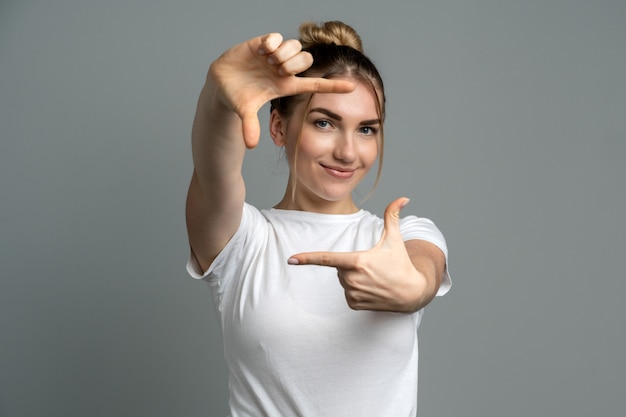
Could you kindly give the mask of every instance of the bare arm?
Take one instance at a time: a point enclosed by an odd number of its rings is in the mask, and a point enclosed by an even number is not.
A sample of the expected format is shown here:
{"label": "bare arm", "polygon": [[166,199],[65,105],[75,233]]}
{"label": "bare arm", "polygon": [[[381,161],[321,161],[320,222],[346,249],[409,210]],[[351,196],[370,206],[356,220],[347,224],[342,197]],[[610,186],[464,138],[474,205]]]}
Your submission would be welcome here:
{"label": "bare arm", "polygon": [[212,63],[204,86],[199,97],[192,132],[192,149],[194,168],[187,198],[186,211],[187,227],[190,246],[202,269],[206,270],[236,231],[240,222],[245,196],[245,189],[241,169],[246,148],[254,148],[258,142],[260,131],[257,112],[267,102],[277,97],[310,92],[349,92],[354,88],[354,84],[344,81],[296,77],[295,74],[302,72],[312,64],[312,55],[301,51],[300,42],[293,40],[283,41],[282,35],[274,33],[254,38],[233,47]]}
{"label": "bare arm", "polygon": [[405,242],[405,246],[409,257],[413,266],[418,273],[418,277],[412,290],[405,294],[405,307],[404,311],[411,312],[418,311],[432,301],[440,287],[445,269],[445,257],[440,248],[429,242],[421,240],[410,240]]}
{"label": "bare arm", "polygon": [[194,169],[187,197],[186,212],[187,228],[190,245],[202,269],[206,269],[232,236],[238,227],[245,197],[245,188],[241,171],[245,150],[245,146],[242,135],[241,121],[238,116],[223,103],[218,96],[217,88],[209,78],[207,84],[200,94],[192,131],[192,150]]}

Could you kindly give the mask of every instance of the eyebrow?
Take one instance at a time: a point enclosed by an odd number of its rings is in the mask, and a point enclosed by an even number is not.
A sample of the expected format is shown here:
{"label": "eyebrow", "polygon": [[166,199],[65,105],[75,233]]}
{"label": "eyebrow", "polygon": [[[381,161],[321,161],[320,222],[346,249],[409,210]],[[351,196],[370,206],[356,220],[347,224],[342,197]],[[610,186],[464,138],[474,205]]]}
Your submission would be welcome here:
{"label": "eyebrow", "polygon": [[[343,117],[327,109],[323,108],[312,108],[309,113],[318,112],[324,114],[329,117],[338,121],[342,121]],[[369,120],[365,120],[360,122],[359,125],[365,126],[372,125],[380,124],[381,123],[380,119],[371,119]]]}

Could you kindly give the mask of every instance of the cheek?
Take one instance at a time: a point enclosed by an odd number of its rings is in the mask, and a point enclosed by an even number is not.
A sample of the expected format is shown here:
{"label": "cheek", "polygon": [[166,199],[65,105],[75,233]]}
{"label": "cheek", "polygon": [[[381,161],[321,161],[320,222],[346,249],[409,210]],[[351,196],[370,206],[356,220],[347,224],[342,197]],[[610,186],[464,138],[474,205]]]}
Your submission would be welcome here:
{"label": "cheek", "polygon": [[331,153],[333,149],[331,141],[325,141],[318,138],[306,136],[305,134],[300,138],[300,142],[297,146],[297,149],[292,150],[292,155],[297,155],[298,161],[312,161],[324,155]]}
{"label": "cheek", "polygon": [[361,154],[361,158],[364,164],[368,166],[368,168],[372,166],[376,161],[378,156],[379,144],[373,141],[368,143],[363,144]]}
{"label": "cheek", "polygon": [[300,144],[292,143],[285,147],[285,153],[289,167],[292,173],[300,172],[301,174],[308,169],[312,162],[316,160],[317,153],[317,149],[308,142],[305,138],[301,138]]}

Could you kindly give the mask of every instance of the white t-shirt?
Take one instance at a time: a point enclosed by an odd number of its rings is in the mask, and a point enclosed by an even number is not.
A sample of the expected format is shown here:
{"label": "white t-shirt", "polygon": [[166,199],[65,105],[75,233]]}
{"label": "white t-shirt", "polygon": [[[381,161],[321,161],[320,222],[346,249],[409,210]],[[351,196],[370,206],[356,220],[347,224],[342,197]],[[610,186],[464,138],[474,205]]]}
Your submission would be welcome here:
{"label": "white t-shirt", "polygon": [[[335,268],[310,265],[289,265],[286,260],[293,254],[312,251],[329,251],[344,252],[370,249],[380,240],[384,220],[364,210],[346,216],[274,209],[260,211],[246,203],[239,229],[206,272],[201,272],[193,253],[187,265],[188,272],[195,278],[204,280],[210,286],[222,331],[225,356],[229,370],[230,409],[231,417],[319,416],[324,417],[407,417],[416,415],[418,357],[417,330],[424,310],[411,314],[352,310],[347,304]],[[409,215],[400,221],[403,239],[422,239],[437,245],[447,257],[447,247],[442,234],[430,220]],[[451,284],[447,270],[437,295],[445,295]]]}

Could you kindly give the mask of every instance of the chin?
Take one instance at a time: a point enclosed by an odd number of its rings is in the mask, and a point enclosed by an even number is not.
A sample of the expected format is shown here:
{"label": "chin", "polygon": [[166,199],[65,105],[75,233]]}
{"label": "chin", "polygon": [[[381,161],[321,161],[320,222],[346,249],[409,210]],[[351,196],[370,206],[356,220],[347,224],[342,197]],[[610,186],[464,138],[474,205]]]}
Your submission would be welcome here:
{"label": "chin", "polygon": [[352,188],[348,191],[334,192],[322,193],[318,193],[317,196],[320,199],[326,201],[330,203],[338,203],[344,201],[348,201],[346,200],[352,201],[352,194],[353,190]]}

